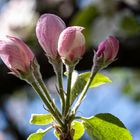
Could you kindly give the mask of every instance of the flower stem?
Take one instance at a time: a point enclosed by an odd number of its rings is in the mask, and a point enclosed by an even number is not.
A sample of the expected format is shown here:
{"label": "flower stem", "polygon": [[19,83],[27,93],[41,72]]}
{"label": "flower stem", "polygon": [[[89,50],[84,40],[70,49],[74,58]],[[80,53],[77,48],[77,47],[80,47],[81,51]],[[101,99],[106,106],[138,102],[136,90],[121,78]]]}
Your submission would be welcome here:
{"label": "flower stem", "polygon": [[59,56],[58,58],[54,60],[49,57],[48,59],[49,59],[50,64],[52,64],[54,71],[56,75],[59,89],[58,93],[59,92],[58,94],[60,97],[61,106],[62,110],[62,115],[64,113],[65,105],[65,97],[63,87],[63,77],[62,79],[63,75],[63,64]]}
{"label": "flower stem", "polygon": [[59,74],[57,74],[57,78],[59,89],[59,93],[61,100],[62,115],[64,113],[65,105],[65,98],[63,88],[62,78],[62,74],[57,73]]}
{"label": "flower stem", "polygon": [[42,78],[42,76],[40,72],[40,67],[37,62],[35,58],[34,61],[32,65],[32,73],[33,81],[36,82],[37,85],[42,92],[42,93],[45,97],[47,100],[49,104],[55,111],[57,115],[61,118],[62,118],[62,116],[54,103],[51,98],[51,96],[50,96],[45,84]]}
{"label": "flower stem", "polygon": [[65,98],[63,86],[63,64],[61,61],[57,63],[54,63],[52,64],[57,78],[59,90],[60,102],[61,100],[62,115],[64,113],[65,105]]}
{"label": "flower stem", "polygon": [[99,66],[93,65],[91,72],[91,74],[86,84],[79,97],[75,105],[72,110],[72,114],[75,114],[81,103],[84,98],[87,91],[93,79],[99,70],[101,68],[97,67]]}
{"label": "flower stem", "polygon": [[56,113],[55,111],[50,104],[42,92],[42,90],[41,90],[36,82],[36,81],[32,83],[30,83],[33,88],[43,101],[49,110],[50,112],[54,117],[59,124],[59,125],[63,127],[64,125],[60,118]]}
{"label": "flower stem", "polygon": [[36,79],[38,83],[38,84],[42,90],[45,94],[49,103],[53,108],[58,116],[61,118],[62,118],[62,115],[61,114],[52,100],[46,87],[45,84],[42,79]]}
{"label": "flower stem", "polygon": [[71,101],[71,87],[72,73],[74,68],[73,64],[72,66],[70,65],[66,65],[68,76],[67,85],[67,89],[66,102],[65,113],[64,113],[66,117],[69,110],[71,103],[70,99]]}

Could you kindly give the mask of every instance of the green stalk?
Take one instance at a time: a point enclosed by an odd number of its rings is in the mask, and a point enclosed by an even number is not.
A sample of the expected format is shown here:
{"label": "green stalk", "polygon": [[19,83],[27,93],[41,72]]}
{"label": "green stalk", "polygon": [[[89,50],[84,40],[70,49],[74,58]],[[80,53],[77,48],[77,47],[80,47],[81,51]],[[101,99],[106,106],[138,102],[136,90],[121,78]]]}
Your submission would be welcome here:
{"label": "green stalk", "polygon": [[52,100],[46,87],[42,79],[36,79],[38,83],[38,84],[42,90],[45,94],[49,103],[55,111],[57,115],[61,118],[62,118],[62,115],[61,114]]}
{"label": "green stalk", "polygon": [[47,100],[49,104],[55,111],[57,115],[61,118],[62,118],[62,116],[54,103],[51,98],[51,96],[50,96],[45,84],[42,78],[42,76],[40,72],[40,67],[37,62],[35,58],[31,66],[32,68],[32,76],[34,80],[34,83],[35,81],[41,91],[43,92],[45,97]]}
{"label": "green stalk", "polygon": [[32,82],[34,83],[30,83],[33,88],[43,101],[49,110],[51,114],[52,114],[59,124],[59,125],[63,127],[64,125],[60,118],[59,117],[56,113],[55,111],[50,104],[44,95],[36,82]]}
{"label": "green stalk", "polygon": [[67,86],[67,90],[66,101],[65,114],[66,117],[71,105],[71,100],[70,102],[71,98],[71,84],[72,78],[72,74],[74,67],[75,66],[67,65],[66,66],[68,75]]}
{"label": "green stalk", "polygon": [[64,113],[65,105],[65,97],[63,87],[63,79],[62,81],[63,73],[63,64],[59,56],[56,60],[55,58],[55,60],[49,57],[48,57],[50,64],[52,64],[54,71],[56,75],[59,89],[59,94],[58,94],[60,97],[61,106],[62,110],[62,115]]}
{"label": "green stalk", "polygon": [[62,77],[62,73],[57,73],[56,76],[57,74],[57,78],[59,89],[59,93],[61,101],[62,115],[64,113],[65,105],[65,100],[63,88]]}
{"label": "green stalk", "polygon": [[61,102],[62,114],[64,113],[65,105],[65,99],[63,87],[63,64],[60,60],[60,63],[58,60],[58,63],[52,63],[55,73],[57,78],[59,90],[60,102]]}
{"label": "green stalk", "polygon": [[93,65],[91,72],[91,74],[86,84],[79,97],[75,105],[72,110],[72,114],[75,114],[81,103],[84,98],[87,91],[93,79],[99,70],[101,68],[97,67],[99,66]]}

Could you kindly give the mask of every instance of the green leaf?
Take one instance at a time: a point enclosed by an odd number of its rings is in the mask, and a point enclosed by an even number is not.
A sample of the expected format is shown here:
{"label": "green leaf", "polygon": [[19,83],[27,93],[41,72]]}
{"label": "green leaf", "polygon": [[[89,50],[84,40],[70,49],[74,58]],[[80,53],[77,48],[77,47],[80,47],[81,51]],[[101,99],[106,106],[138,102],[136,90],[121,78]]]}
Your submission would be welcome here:
{"label": "green leaf", "polygon": [[53,116],[50,114],[32,114],[31,117],[30,122],[31,124],[40,125],[46,125],[53,122],[54,120]]}
{"label": "green leaf", "polygon": [[71,129],[74,129],[74,134],[73,139],[75,140],[79,140],[83,135],[85,130],[84,126],[82,122],[74,121],[73,121],[71,125]]}
{"label": "green leaf", "polygon": [[44,130],[40,129],[35,133],[33,133],[26,139],[29,140],[42,140],[43,136],[51,129],[53,128],[51,127],[48,128]]}
{"label": "green leaf", "polygon": [[54,128],[54,133],[55,137],[59,139],[60,135]]}
{"label": "green leaf", "polygon": [[[110,82],[113,82],[106,76],[100,73],[97,73],[93,80],[92,81],[89,87],[89,88],[93,88],[99,86],[108,82],[112,83]],[[87,82],[89,78],[91,73],[89,72],[87,72],[80,75],[86,82]]]}
{"label": "green leaf", "polygon": [[132,137],[130,133],[121,121],[117,118],[111,114],[105,113],[103,114],[98,114],[93,117],[89,118],[84,118],[83,121],[84,119],[83,123],[86,130],[89,135],[92,139],[93,140],[132,140]]}
{"label": "green leaf", "polygon": [[[73,103],[73,101],[82,91],[88,80],[90,76],[91,72],[86,72],[81,74],[80,74],[77,79],[73,87],[72,88],[72,94],[73,96],[71,100],[72,100]],[[93,80],[92,81],[89,87],[90,88],[94,88],[103,84],[108,83],[106,82],[111,82],[111,80],[107,77],[104,75],[100,73],[97,73]]]}

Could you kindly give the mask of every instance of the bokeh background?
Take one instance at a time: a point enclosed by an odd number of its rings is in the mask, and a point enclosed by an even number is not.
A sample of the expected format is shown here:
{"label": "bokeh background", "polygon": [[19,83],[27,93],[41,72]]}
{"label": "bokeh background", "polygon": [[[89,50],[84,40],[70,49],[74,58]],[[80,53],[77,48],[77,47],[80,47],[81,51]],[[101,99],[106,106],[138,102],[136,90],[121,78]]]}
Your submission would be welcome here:
{"label": "bokeh background", "polygon": [[[84,33],[87,41],[87,50],[85,55],[76,68],[80,72],[85,71],[89,71],[92,65],[93,49],[97,48],[99,42],[104,39],[109,35],[114,35],[120,40],[120,49],[117,60],[102,72],[109,77],[113,82],[110,84],[103,85],[94,89],[90,89],[84,102],[79,109],[78,114],[87,117],[100,113],[111,113],[121,119],[132,134],[134,140],[140,140],[140,1],[138,0],[0,0],[0,39],[3,39],[7,35],[15,35],[23,39],[29,45],[36,55],[41,68],[41,72],[48,88],[51,92],[52,96],[59,106],[59,103],[56,92],[55,81],[56,81],[53,70],[37,41],[35,33],[35,29],[36,23],[40,15],[44,13],[52,13],[61,17],[65,22],[67,26],[78,25],[85,27]],[[30,125],[29,120],[32,113],[46,113],[46,111],[43,107],[43,104],[33,90],[25,82],[20,80],[12,75],[8,74],[9,71],[4,64],[0,60],[0,140],[26,140],[29,134],[36,131],[41,126]],[[57,139],[52,135],[52,131],[46,135],[43,140],[47,139],[52,140]],[[86,134],[80,140],[91,140]]]}

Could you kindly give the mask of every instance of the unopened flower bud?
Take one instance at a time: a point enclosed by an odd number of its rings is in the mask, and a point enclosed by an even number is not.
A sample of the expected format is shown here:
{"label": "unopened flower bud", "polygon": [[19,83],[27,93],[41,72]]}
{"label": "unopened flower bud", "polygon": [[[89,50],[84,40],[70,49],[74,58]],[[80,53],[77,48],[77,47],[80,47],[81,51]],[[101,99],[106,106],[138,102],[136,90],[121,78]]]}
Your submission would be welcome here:
{"label": "unopened flower bud", "polygon": [[74,63],[80,59],[83,55],[85,51],[85,38],[81,31],[85,28],[78,26],[72,26],[70,27],[69,27],[62,31],[62,33],[60,35],[58,42],[58,52],[61,57],[63,60],[68,62],[69,63]]}
{"label": "unopened flower bud", "polygon": [[58,39],[60,34],[65,28],[66,27],[65,24],[61,18],[55,15],[51,14],[45,14],[40,17],[36,26],[36,35],[41,46],[45,52],[48,57],[54,60],[57,59],[58,55],[57,47],[58,45]]}
{"label": "unopened flower bud", "polygon": [[96,60],[94,61],[99,60],[100,60],[101,65],[100,63],[100,65],[106,66],[115,60],[116,57],[118,53],[119,49],[119,42],[115,37],[111,36],[110,36],[105,40],[103,41],[99,44],[98,49],[95,55]]}
{"label": "unopened flower bud", "polygon": [[32,63],[34,58],[34,54],[33,53],[25,43],[21,40],[15,37],[7,36],[8,38],[8,40],[3,40],[5,41],[1,40],[0,43],[0,57],[2,60],[11,71],[11,73],[19,77],[22,75],[27,75],[30,71],[31,67],[31,63]]}

